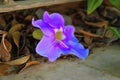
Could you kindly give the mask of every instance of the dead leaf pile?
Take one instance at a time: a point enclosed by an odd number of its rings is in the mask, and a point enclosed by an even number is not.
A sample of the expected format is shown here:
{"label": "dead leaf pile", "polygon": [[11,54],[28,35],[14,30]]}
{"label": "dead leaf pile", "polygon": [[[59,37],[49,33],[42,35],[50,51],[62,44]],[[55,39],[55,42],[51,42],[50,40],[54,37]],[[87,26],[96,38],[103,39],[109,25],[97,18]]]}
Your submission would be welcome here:
{"label": "dead leaf pile", "polygon": [[[6,39],[4,38],[7,36],[7,32],[4,32],[2,35],[2,39],[0,43],[0,59],[3,61],[9,61],[11,57],[10,50],[11,52],[12,47],[11,43]],[[1,32],[2,32],[2,31],[1,30]]]}

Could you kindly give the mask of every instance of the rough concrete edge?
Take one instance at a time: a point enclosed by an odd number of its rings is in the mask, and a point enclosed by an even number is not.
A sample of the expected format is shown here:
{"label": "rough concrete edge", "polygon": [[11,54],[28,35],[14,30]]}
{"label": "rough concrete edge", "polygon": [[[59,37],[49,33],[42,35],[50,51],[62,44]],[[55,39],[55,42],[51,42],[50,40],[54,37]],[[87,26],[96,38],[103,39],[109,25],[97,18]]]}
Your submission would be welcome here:
{"label": "rough concrete edge", "polygon": [[[38,1],[35,1],[31,2],[33,1],[29,2],[31,1],[26,1],[16,2],[15,4],[7,5],[0,5],[0,13],[13,11],[20,10],[33,8],[47,6],[54,5],[68,3],[80,1],[85,1],[83,0],[51,0],[44,2],[46,1],[36,0]],[[21,4],[21,2],[23,3],[27,3],[25,4]]]}

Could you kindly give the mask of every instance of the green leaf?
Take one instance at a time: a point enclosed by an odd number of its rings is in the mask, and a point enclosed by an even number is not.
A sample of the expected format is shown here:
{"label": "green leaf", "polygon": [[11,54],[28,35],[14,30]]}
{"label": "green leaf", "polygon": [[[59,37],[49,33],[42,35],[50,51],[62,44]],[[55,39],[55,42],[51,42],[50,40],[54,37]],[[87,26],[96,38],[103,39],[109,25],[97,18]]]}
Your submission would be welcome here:
{"label": "green leaf", "polygon": [[120,38],[120,31],[117,31],[119,30],[115,27],[110,26],[109,28],[110,28],[115,35],[119,38]]}
{"label": "green leaf", "polygon": [[97,8],[102,4],[103,0],[87,0],[87,13],[90,14]]}
{"label": "green leaf", "polygon": [[119,9],[120,9],[120,0],[109,0],[112,5]]}
{"label": "green leaf", "polygon": [[32,34],[33,38],[38,39],[36,40],[40,40],[42,38],[43,34],[41,30],[39,29],[35,30]]}

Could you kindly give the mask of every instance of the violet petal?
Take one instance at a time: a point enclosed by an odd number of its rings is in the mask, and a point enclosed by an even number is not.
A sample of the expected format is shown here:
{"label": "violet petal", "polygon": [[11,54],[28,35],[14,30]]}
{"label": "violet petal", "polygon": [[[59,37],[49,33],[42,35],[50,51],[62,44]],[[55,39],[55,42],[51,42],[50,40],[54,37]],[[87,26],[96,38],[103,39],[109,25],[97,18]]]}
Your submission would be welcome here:
{"label": "violet petal", "polygon": [[35,21],[33,17],[32,21],[32,25],[36,27],[41,29],[44,35],[49,36],[53,36],[54,34],[54,33],[49,25],[45,23],[41,20],[37,20]]}
{"label": "violet petal", "polygon": [[47,23],[52,27],[55,28],[59,28],[64,26],[64,19],[59,13],[55,13],[48,15],[50,14],[46,11],[45,11],[43,16],[43,20]]}
{"label": "violet petal", "polygon": [[40,55],[46,57],[48,57],[49,61],[52,62],[54,61],[60,56],[61,52],[57,46],[56,47],[56,42],[55,41],[51,36],[51,38],[44,36],[40,42],[38,44],[36,48],[36,52]]}
{"label": "violet petal", "polygon": [[[89,50],[84,48],[82,44],[73,42],[74,41],[70,41],[66,44],[71,48],[69,51],[70,53],[75,55],[81,59],[84,59],[88,56]],[[67,52],[67,54],[68,54],[68,53]]]}
{"label": "violet petal", "polygon": [[64,29],[64,33],[66,36],[66,41],[71,40],[75,42],[80,42],[78,40],[74,35],[75,28],[71,25],[67,25],[69,26],[65,26]]}

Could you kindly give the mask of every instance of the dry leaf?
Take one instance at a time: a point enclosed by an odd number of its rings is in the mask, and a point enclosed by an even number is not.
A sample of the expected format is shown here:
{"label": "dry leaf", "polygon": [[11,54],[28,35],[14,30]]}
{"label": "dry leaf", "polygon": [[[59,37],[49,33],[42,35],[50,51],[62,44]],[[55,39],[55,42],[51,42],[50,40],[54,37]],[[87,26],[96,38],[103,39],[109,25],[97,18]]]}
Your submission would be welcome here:
{"label": "dry leaf", "polygon": [[4,28],[6,25],[6,23],[2,15],[0,15],[0,26]]}
{"label": "dry leaf", "polygon": [[19,31],[17,31],[12,34],[13,40],[17,47],[19,47],[19,45],[20,35],[21,35]]}
{"label": "dry leaf", "polygon": [[108,38],[112,38],[114,36],[113,32],[109,29],[108,30],[107,29],[104,35],[104,36]]}
{"label": "dry leaf", "polygon": [[2,37],[2,42],[6,50],[6,51],[10,52],[12,48],[12,47],[11,43],[8,41],[6,41],[8,40],[4,38],[7,36],[7,33],[4,33]]}
{"label": "dry leaf", "polygon": [[20,32],[19,32],[24,26],[24,24],[17,24],[15,25],[9,30],[8,35],[9,38],[12,38],[17,47],[19,47]]}
{"label": "dry leaf", "polygon": [[20,53],[23,53],[25,55],[30,55],[31,54],[29,48],[26,46],[24,46],[23,49],[21,47]]}
{"label": "dry leaf", "polygon": [[30,55],[26,56],[25,56],[18,59],[12,61],[6,62],[4,63],[11,65],[20,65],[25,63],[29,60],[30,56]]}
{"label": "dry leaf", "polygon": [[33,15],[29,15],[25,17],[24,22],[26,25],[31,25],[31,21],[34,16]]}
{"label": "dry leaf", "polygon": [[18,72],[21,72],[27,68],[33,65],[36,65],[41,63],[38,61],[30,61],[26,63],[26,65]]}
{"label": "dry leaf", "polygon": [[[108,13],[107,14],[111,13],[112,15],[110,16],[119,16],[120,18],[120,10],[114,7],[106,6],[105,10],[106,8],[106,11],[110,10],[109,11],[111,12],[106,12]],[[107,15],[106,14],[106,16],[107,16]]]}
{"label": "dry leaf", "polygon": [[13,19],[11,23],[12,27],[13,26],[17,24],[20,24],[15,20],[17,19]]}
{"label": "dry leaf", "polygon": [[5,31],[0,30],[0,34],[3,34],[7,32]]}
{"label": "dry leaf", "polygon": [[34,16],[30,15],[29,14],[26,18],[25,16],[25,21],[31,21]]}
{"label": "dry leaf", "polygon": [[94,27],[103,27],[108,25],[108,21],[98,22],[91,22],[85,21],[86,24]]}
{"label": "dry leaf", "polygon": [[0,64],[0,77],[2,75],[6,75],[4,74],[8,73],[9,69],[11,66],[7,64],[1,63]]}
{"label": "dry leaf", "polygon": [[9,37],[11,37],[11,36],[14,32],[19,31],[24,27],[24,24],[17,24],[13,26],[12,27],[9,31],[8,34]]}
{"label": "dry leaf", "polygon": [[112,5],[109,0],[103,0],[103,3],[108,6],[112,6]]}
{"label": "dry leaf", "polygon": [[89,36],[84,36],[84,39],[85,43],[89,45],[92,44],[92,38]]}
{"label": "dry leaf", "polygon": [[2,39],[0,45],[0,58],[4,61],[9,61],[11,57],[10,50],[11,52],[12,47],[11,43],[5,39],[5,38],[7,34],[6,32],[4,35],[3,33]]}

